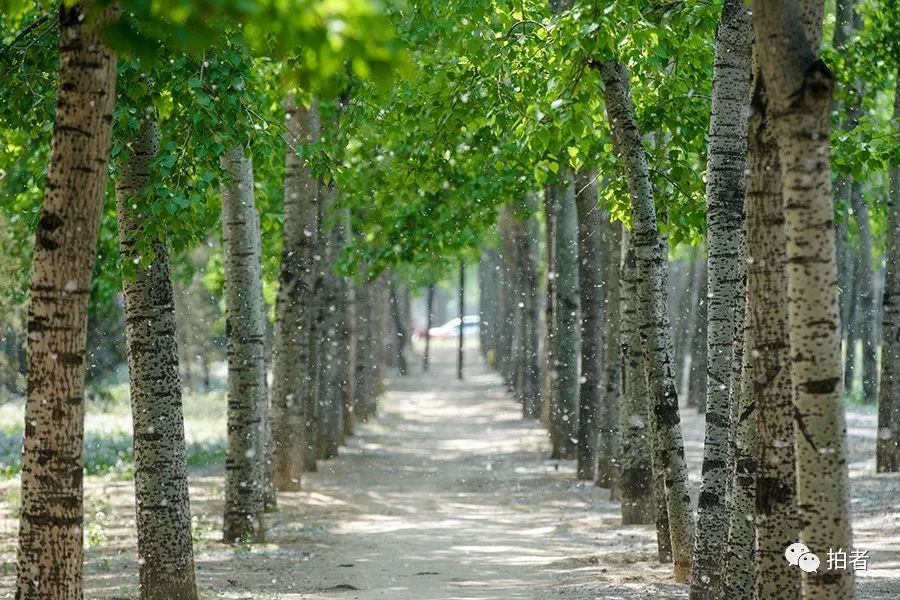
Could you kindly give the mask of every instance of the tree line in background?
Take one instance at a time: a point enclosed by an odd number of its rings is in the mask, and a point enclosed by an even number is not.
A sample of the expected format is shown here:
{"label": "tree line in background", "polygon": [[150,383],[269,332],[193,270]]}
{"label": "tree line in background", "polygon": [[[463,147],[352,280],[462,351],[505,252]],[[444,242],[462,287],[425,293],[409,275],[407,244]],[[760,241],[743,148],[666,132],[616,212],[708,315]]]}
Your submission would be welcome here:
{"label": "tree line in background", "polygon": [[[303,472],[336,455],[343,438],[375,412],[388,358],[406,372],[411,293],[428,290],[479,258],[482,350],[523,405],[523,416],[545,422],[555,458],[577,460],[578,476],[612,489],[622,503],[622,522],[656,524],[660,561],[673,562],[675,580],[691,583],[691,598],[852,598],[853,572],[793,574],[783,568],[783,549],[800,538],[812,548],[851,547],[843,402],[848,391],[879,405],[877,469],[900,469],[900,393],[896,388],[898,221],[898,9],[895,0],[823,1],[622,2],[605,6],[579,1],[370,3],[366,0],[241,3],[180,0],[164,7],[137,2],[46,3],[6,0],[0,27],[3,43],[0,263],[4,386],[26,390],[17,599],[82,597],[83,436],[86,365],[103,374],[126,357],[131,391],[141,598],[195,599],[181,383],[209,382],[212,358],[225,351],[228,413],[223,538],[228,543],[263,540],[266,509],[277,506],[277,492],[299,489]],[[679,413],[680,396],[706,412],[706,442],[699,505],[691,506]],[[111,339],[124,329],[125,345],[117,356]]]}

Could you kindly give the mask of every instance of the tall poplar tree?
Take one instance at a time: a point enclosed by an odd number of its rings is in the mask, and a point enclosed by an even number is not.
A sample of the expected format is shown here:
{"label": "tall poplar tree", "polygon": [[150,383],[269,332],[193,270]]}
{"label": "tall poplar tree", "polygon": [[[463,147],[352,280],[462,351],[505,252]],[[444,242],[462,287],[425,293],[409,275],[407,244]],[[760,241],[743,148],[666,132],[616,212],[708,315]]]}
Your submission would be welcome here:
{"label": "tall poplar tree", "polygon": [[173,288],[170,273],[167,239],[161,235],[148,241],[153,260],[144,268],[139,244],[145,222],[141,215],[148,211],[147,198],[152,162],[159,148],[159,133],[154,117],[145,117],[121,165],[116,187],[119,246],[124,265],[136,272],[126,275],[123,285],[134,446],[134,473],[141,600],[197,600],[195,579],[182,402]]}
{"label": "tall poplar tree", "polygon": [[266,448],[267,382],[264,350],[265,316],[262,294],[260,224],[255,202],[252,161],[240,146],[230,148],[222,158],[222,166],[228,178],[222,188],[222,215],[226,302],[226,326],[228,369],[228,436],[226,462],[224,536],[225,542],[260,541],[264,538],[263,520]]}
{"label": "tall poplar tree", "polygon": [[[773,0],[753,1],[753,21],[758,46],[760,67],[766,87],[780,159],[785,224],[788,319],[791,350],[791,372],[795,406],[795,440],[797,472],[797,493],[802,539],[814,552],[822,553],[832,547],[852,548],[849,514],[846,430],[843,407],[841,364],[840,319],[836,290],[834,211],[831,190],[830,151],[830,113],[833,96],[833,76],[818,54],[824,3],[820,0],[777,2]],[[826,600],[844,600],[854,597],[853,570],[823,570],[803,574],[802,597]]]}
{"label": "tall poplar tree", "polygon": [[59,10],[59,76],[52,147],[33,253],[27,324],[27,389],[21,479],[22,485],[16,587],[17,600],[81,600],[83,596],[83,443],[85,359],[87,309],[102,206],[106,190],[117,65],[116,55],[101,41],[98,28],[114,14],[106,10],[97,20],[93,1],[62,4]]}
{"label": "tall poplar tree", "polygon": [[750,16],[743,0],[725,0],[716,36],[707,171],[707,216],[708,304],[707,353],[708,357],[704,455],[693,560],[694,566],[690,596],[692,600],[716,599],[720,593],[722,578],[722,553],[727,516],[725,502],[728,474],[729,396],[733,337],[738,324],[735,308],[742,293],[743,269],[740,252],[743,223],[744,186],[746,162],[752,28]]}

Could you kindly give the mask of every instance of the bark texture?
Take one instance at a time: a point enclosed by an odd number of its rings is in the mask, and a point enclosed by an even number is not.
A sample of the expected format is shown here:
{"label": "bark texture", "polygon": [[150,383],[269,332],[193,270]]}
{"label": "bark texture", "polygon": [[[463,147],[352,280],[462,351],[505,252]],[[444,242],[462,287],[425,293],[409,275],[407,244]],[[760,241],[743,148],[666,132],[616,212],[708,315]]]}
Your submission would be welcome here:
{"label": "bark texture", "polygon": [[640,290],[639,318],[651,404],[654,441],[658,443],[659,455],[663,462],[660,466],[665,472],[666,497],[676,580],[682,583],[690,578],[694,523],[687,483],[687,473],[672,359],[672,335],[666,303],[667,263],[664,244],[660,237],[652,187],[645,155],[636,121],[627,70],[621,63],[605,62],[599,66],[605,86],[606,105],[615,148],[625,172],[632,201],[632,223]]}
{"label": "bark texture", "polygon": [[27,391],[21,481],[22,486],[15,599],[20,600],[81,600],[83,595],[82,504],[84,394],[87,309],[102,206],[106,188],[116,76],[116,56],[101,43],[96,28],[84,19],[93,6],[87,2],[71,6],[63,4],[59,14],[59,82],[50,161],[35,239],[27,320]]}
{"label": "bark texture", "polygon": [[[619,459],[620,472],[622,525],[655,523],[657,515],[653,484],[652,438],[648,414],[649,396],[647,391],[643,352],[637,327],[637,297],[636,259],[629,232],[623,229],[621,244],[621,297],[620,304],[621,326],[621,402],[619,416],[620,420],[621,444]],[[664,537],[668,537],[668,527]]]}
{"label": "bark texture", "polygon": [[459,328],[457,346],[457,379],[462,380],[464,376],[464,350],[465,330],[464,326],[465,306],[465,285],[466,279],[465,272],[465,263],[461,261],[459,269],[458,302],[458,308]]}
{"label": "bark texture", "polygon": [[554,204],[555,215],[554,320],[554,331],[555,347],[552,367],[555,371],[555,394],[551,405],[550,430],[553,449],[553,458],[576,458],[579,396],[580,314],[579,282],[578,277],[578,227],[573,173],[563,170],[559,184],[555,185],[556,197]]}
{"label": "bark texture", "polygon": [[391,319],[394,332],[393,347],[394,345],[396,364],[399,375],[405,376],[408,371],[406,352],[407,328],[404,316],[403,295],[395,274],[389,279],[389,288]]}
{"label": "bark texture", "polygon": [[274,446],[274,484],[279,491],[295,491],[300,489],[303,463],[303,402],[308,393],[310,307],[307,301],[310,292],[312,272],[310,265],[312,258],[311,235],[315,220],[315,198],[318,186],[307,161],[299,154],[303,145],[312,143],[318,139],[318,121],[315,109],[298,107],[291,97],[285,101],[285,155],[283,245],[281,268],[276,302],[272,357],[273,382],[271,394],[271,418]]}
{"label": "bark texture", "polygon": [[[764,83],[757,69],[754,77],[748,153],[749,174],[746,199],[747,279],[745,369],[741,405],[756,408],[756,451],[754,456],[745,455],[744,460],[755,460],[754,512],[755,516],[755,589],[756,597],[777,600],[795,600],[799,595],[799,580],[796,573],[785,568],[784,549],[798,539],[794,453],[794,410],[791,389],[787,307],[787,286],[784,269],[785,261],[784,216],[778,150],[771,121]],[[745,531],[732,528],[729,539],[734,551],[727,559],[729,567],[726,590],[737,598],[753,597],[749,591],[754,582],[753,571],[748,570],[746,552],[754,546],[754,540],[739,536]],[[750,482],[746,479],[738,480],[740,472],[736,470],[734,488]],[[735,495],[746,498],[747,488],[741,491],[735,490]]]}
{"label": "bark texture", "polygon": [[[876,319],[874,298],[875,294],[874,286],[872,253],[873,237],[868,207],[862,195],[861,183],[855,182],[850,190],[850,203],[857,226],[857,239],[858,247],[856,264],[854,268],[854,310],[856,314],[856,323],[849,340],[852,345],[854,362],[856,355],[856,337],[860,340],[862,355],[860,376],[862,385],[861,390],[861,400],[868,405],[876,403],[878,381],[875,330]],[[844,388],[849,392],[854,390],[853,381],[847,381]]]}
{"label": "bark texture", "polygon": [[544,368],[542,382],[541,407],[541,420],[549,429],[551,425],[550,417],[551,413],[551,407],[555,401],[557,372],[555,367],[556,343],[555,327],[556,283],[555,279],[556,259],[555,239],[557,195],[554,186],[547,186],[544,191],[545,235],[545,269],[546,279],[545,288],[544,339],[542,357]]}
{"label": "bark texture", "polygon": [[706,424],[702,478],[699,499],[690,596],[691,600],[714,600],[720,596],[722,583],[722,553],[727,516],[725,502],[728,472],[729,401],[732,349],[737,322],[736,299],[742,292],[744,266],[741,260],[740,247],[743,230],[743,210],[747,157],[747,120],[749,116],[749,96],[752,31],[751,18],[743,0],[725,0],[716,36],[707,171],[707,270],[708,278]]}
{"label": "bark texture", "polygon": [[522,318],[523,350],[522,395],[523,413],[524,418],[538,418],[540,414],[539,321],[539,300],[538,244],[539,228],[535,213],[537,209],[537,198],[533,195],[527,200],[530,213],[523,225],[519,242],[519,256],[518,260],[521,283],[520,301]]}
{"label": "bark texture", "polygon": [[[134,445],[134,473],[141,600],[196,600],[190,505],[189,499],[176,323],[167,245],[163,237],[152,242],[153,260],[146,269],[138,265],[133,278],[126,277],[123,284]],[[141,258],[135,245],[142,223],[141,212],[146,209],[144,193],[150,179],[150,165],[159,148],[159,137],[156,122],[145,120],[130,147],[128,158],[123,162],[116,187],[119,246],[124,265],[137,265]]]}
{"label": "bark texture", "polygon": [[[890,188],[888,196],[888,223],[886,237],[886,267],[883,302],[881,378],[879,396],[878,425],[876,464],[878,472],[900,472],[900,162],[895,161],[890,167]],[[900,130],[900,73],[898,73],[893,119],[895,130]]]}
{"label": "bark texture", "polygon": [[355,377],[353,410],[356,421],[364,422],[375,413],[375,343],[373,335],[375,331],[373,313],[373,300],[374,286],[372,282],[364,281],[358,286],[355,327],[356,332],[355,347]]}
{"label": "bark texture", "polygon": [[620,280],[622,223],[611,221],[611,216],[607,210],[601,212],[602,262],[602,283],[604,287],[603,328],[603,344],[601,364],[602,372],[602,385],[599,414],[598,458],[597,463],[598,475],[596,481],[597,485],[610,487],[613,498],[618,498],[620,482],[619,463],[621,432],[619,411],[620,407],[622,357],[621,353],[620,322]]}
{"label": "bark texture", "polygon": [[[324,222],[324,229],[326,242],[323,270],[323,295],[320,309],[323,315],[321,336],[315,340],[321,351],[319,402],[321,414],[321,427],[320,456],[326,460],[337,456],[341,437],[343,412],[342,401],[342,368],[347,340],[344,334],[343,318],[346,307],[346,282],[336,269],[345,241],[344,217],[336,204],[336,190],[333,182],[320,191]],[[399,310],[399,303],[392,304]]]}
{"label": "bark texture", "polygon": [[593,480],[597,473],[597,444],[599,431],[600,409],[603,382],[601,361],[603,348],[602,327],[604,288],[602,279],[601,234],[603,226],[598,199],[594,173],[581,171],[576,178],[576,203],[578,223],[578,265],[581,319],[581,375],[580,382],[577,439],[577,475],[578,479]]}
{"label": "bark texture", "polygon": [[252,163],[239,146],[229,150],[222,159],[222,166],[229,179],[222,188],[222,214],[224,255],[228,376],[228,435],[226,455],[224,536],[225,542],[260,541],[264,538],[262,514],[264,507],[264,466],[267,404],[266,369],[264,348],[265,316],[262,292],[260,223],[255,203]]}
{"label": "bark texture", "polygon": [[[797,493],[802,542],[821,555],[830,547],[852,548],[849,514],[846,438],[841,381],[840,321],[836,290],[835,237],[830,165],[830,113],[833,91],[833,77],[817,53],[821,33],[822,1],[782,2],[759,0],[753,3],[753,17],[759,52],[759,58],[779,149],[785,222],[788,317],[791,352],[791,373],[795,407],[795,440],[797,472]],[[802,597],[829,600],[853,598],[854,588],[853,570],[823,570],[803,574]]]}
{"label": "bark texture", "polygon": [[[430,331],[434,326],[434,315],[433,311],[435,292],[435,284],[431,284],[427,287],[426,296],[426,314],[425,345],[423,355],[423,371],[428,372],[430,364],[430,352],[431,338]],[[486,303],[483,300],[487,294],[483,284],[483,268],[484,262],[479,264],[479,289],[485,292],[478,295],[482,298],[482,306]],[[486,324],[484,324],[486,311],[482,308],[480,310],[481,333]],[[482,350],[486,346],[482,341]]]}

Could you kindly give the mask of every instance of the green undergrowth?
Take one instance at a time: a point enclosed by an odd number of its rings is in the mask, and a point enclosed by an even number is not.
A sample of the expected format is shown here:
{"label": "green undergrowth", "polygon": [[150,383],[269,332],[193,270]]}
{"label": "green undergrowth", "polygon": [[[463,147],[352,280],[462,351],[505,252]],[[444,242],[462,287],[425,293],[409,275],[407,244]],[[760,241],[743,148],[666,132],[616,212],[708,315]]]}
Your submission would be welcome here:
{"label": "green undergrowth", "polygon": [[[133,476],[132,424],[127,382],[105,386],[102,394],[90,394],[86,410],[84,446],[85,450],[85,474],[89,476],[102,476],[117,480],[127,480]],[[184,400],[187,464],[190,469],[209,469],[224,464],[226,437],[226,409],[223,389],[186,394]],[[21,455],[24,420],[24,402],[21,398],[0,402],[0,479],[8,479],[16,476],[21,468]]]}

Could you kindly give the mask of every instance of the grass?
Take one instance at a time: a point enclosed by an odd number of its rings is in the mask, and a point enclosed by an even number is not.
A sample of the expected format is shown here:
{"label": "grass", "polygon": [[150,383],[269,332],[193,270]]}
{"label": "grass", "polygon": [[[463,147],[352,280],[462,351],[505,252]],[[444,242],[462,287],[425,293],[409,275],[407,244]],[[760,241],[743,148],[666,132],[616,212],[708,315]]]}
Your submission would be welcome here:
{"label": "grass", "polygon": [[[85,475],[102,476],[117,480],[126,480],[133,477],[134,462],[133,458],[131,413],[127,383],[118,382],[105,386],[102,394],[92,395],[87,404],[86,411],[84,444],[85,452]],[[190,469],[203,469],[224,464],[226,437],[226,408],[223,390],[215,390],[210,392],[186,394],[183,400],[185,421],[187,464]],[[21,398],[0,404],[0,480],[15,477],[21,469],[21,449],[24,419],[24,403]]]}

